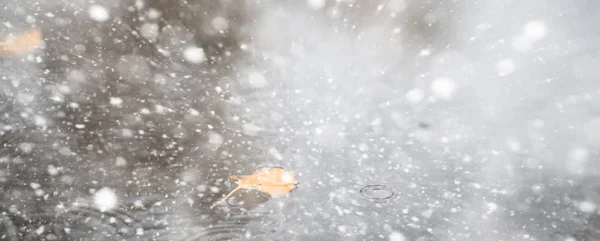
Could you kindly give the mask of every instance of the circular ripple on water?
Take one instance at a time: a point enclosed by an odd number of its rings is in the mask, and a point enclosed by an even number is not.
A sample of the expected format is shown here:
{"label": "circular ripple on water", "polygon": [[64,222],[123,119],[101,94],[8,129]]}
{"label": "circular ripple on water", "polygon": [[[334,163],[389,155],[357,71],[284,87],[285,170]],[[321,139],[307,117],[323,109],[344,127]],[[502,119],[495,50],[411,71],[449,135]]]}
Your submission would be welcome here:
{"label": "circular ripple on water", "polygon": [[243,206],[244,205],[244,201],[242,200],[238,200],[235,196],[230,198],[229,198],[225,200],[228,205],[233,208],[239,208]]}
{"label": "circular ripple on water", "polygon": [[389,187],[385,185],[368,185],[364,187],[360,190],[360,192],[361,196],[370,201],[377,202],[386,202],[390,200],[391,198],[395,196],[395,192]]}
{"label": "circular ripple on water", "polygon": [[108,238],[117,234],[122,237],[133,237],[138,229],[143,228],[138,219],[125,211],[119,210],[103,212],[91,207],[74,207],[59,217],[67,230],[66,235],[72,237],[84,237],[92,233],[93,233],[95,237],[101,237],[104,235]]}
{"label": "circular ripple on water", "polygon": [[176,228],[175,232],[180,235],[181,239],[171,239],[174,240],[198,241],[205,240],[211,240],[215,241],[226,240],[236,240],[242,238],[246,235],[248,229],[247,224],[257,217],[248,214],[248,213],[240,211],[232,211],[234,212],[221,213],[225,215],[215,220],[214,217],[191,217],[186,220],[182,220],[177,224],[178,228]]}
{"label": "circular ripple on water", "polygon": [[135,210],[128,207],[131,205],[123,205],[110,211],[102,211],[98,209],[86,202],[81,202],[73,206],[68,208],[62,212],[55,214],[50,223],[52,227],[47,228],[48,233],[53,235],[59,240],[77,240],[83,237],[97,240],[114,239],[127,240],[131,238],[138,238],[151,236],[168,228],[164,221],[164,215],[160,215],[143,207],[139,207]]}

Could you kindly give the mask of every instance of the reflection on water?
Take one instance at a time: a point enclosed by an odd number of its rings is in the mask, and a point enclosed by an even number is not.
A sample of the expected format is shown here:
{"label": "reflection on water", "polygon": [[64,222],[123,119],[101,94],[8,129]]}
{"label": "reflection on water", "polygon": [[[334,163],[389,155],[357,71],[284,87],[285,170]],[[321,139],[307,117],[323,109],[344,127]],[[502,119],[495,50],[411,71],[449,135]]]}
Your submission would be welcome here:
{"label": "reflection on water", "polygon": [[[37,27],[43,32],[44,43],[26,56],[0,56],[0,240],[388,240],[392,241],[457,240],[598,240],[598,166],[599,129],[598,38],[596,2],[530,1],[375,1],[343,0],[274,1],[192,0],[27,1],[3,0],[0,12],[0,35],[9,36]],[[255,190],[241,190],[213,209],[208,208],[235,188],[227,177],[251,173],[265,166],[281,166],[294,171],[301,187],[277,199]]]}

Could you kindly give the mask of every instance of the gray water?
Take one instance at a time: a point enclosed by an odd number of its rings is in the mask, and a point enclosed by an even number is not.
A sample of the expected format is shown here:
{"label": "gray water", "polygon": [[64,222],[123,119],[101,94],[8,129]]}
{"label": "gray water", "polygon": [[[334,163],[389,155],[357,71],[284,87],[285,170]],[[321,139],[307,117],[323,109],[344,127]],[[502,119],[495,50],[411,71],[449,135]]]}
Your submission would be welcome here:
{"label": "gray water", "polygon": [[[0,0],[0,35],[9,37],[37,26],[44,34],[43,45],[28,55],[0,57],[0,240],[378,240],[401,241],[462,240],[545,240],[575,241],[600,239],[598,149],[600,145],[600,71],[596,68],[600,47],[600,28],[596,27],[600,5],[593,1],[443,1],[391,0],[387,1],[329,0],[285,1],[184,0],[34,1]],[[278,166],[294,172],[300,185],[288,195],[276,199],[255,191],[243,191],[213,209],[208,207],[235,188],[228,176],[250,174],[266,166]]]}

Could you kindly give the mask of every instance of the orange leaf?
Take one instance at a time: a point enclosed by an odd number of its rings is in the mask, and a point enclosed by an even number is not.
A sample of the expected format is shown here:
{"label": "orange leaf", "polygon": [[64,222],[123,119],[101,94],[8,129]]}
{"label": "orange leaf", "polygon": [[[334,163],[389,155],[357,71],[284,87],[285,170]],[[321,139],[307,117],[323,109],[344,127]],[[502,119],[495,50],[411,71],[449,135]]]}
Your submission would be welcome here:
{"label": "orange leaf", "polygon": [[287,194],[296,188],[297,184],[294,173],[286,171],[282,168],[276,167],[266,167],[252,174],[239,177],[235,176],[230,177],[231,180],[237,181],[238,186],[228,194],[221,200],[212,205],[211,208],[222,202],[241,189],[245,189],[256,190],[267,194],[273,197],[278,197]]}
{"label": "orange leaf", "polygon": [[26,32],[18,34],[16,36],[1,40],[0,43],[0,55],[21,55],[26,54],[30,52],[37,47],[38,47],[42,40],[42,32],[38,29],[32,29]]}

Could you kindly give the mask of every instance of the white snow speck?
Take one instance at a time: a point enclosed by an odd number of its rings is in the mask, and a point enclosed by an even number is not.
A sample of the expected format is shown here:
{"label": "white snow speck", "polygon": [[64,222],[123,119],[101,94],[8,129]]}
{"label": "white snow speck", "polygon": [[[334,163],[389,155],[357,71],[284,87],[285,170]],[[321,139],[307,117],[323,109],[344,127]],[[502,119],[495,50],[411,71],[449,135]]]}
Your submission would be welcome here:
{"label": "white snow speck", "polygon": [[513,138],[511,138],[506,141],[506,145],[509,151],[510,150],[512,152],[517,152],[521,150],[521,143],[517,140]]}
{"label": "white snow speck", "polygon": [[427,218],[431,218],[431,217],[433,213],[433,209],[429,209],[424,211],[420,214],[424,217]]}
{"label": "white snow speck", "polygon": [[574,174],[581,174],[585,172],[587,162],[588,162],[590,155],[589,151],[585,148],[581,147],[576,147],[571,149],[570,149],[567,154],[567,158],[566,169],[569,173]]}
{"label": "white snow speck", "polygon": [[248,136],[256,136],[261,130],[262,132],[262,128],[254,124],[250,123],[246,123],[242,125],[243,133]]}
{"label": "white snow speck", "polygon": [[222,17],[214,17],[216,18],[212,19],[211,24],[213,27],[214,28],[219,31],[224,31],[228,29],[228,23],[226,19]]}
{"label": "white snow speck", "polygon": [[394,231],[388,235],[388,240],[391,241],[405,241],[407,240],[405,236],[401,233],[396,231]]}
{"label": "white snow speck", "polygon": [[547,29],[546,24],[538,20],[534,20],[527,23],[523,28],[521,33],[514,38],[512,44],[515,49],[521,51],[527,51],[531,49],[532,45],[541,40],[547,35]]}
{"label": "white snow speck", "polygon": [[42,235],[44,233],[45,227],[46,226],[41,226],[36,229],[36,233],[39,235]]}
{"label": "white snow speck", "polygon": [[415,104],[421,102],[424,98],[425,95],[423,90],[415,88],[406,93],[405,98],[411,103]]}
{"label": "white snow speck", "polygon": [[581,212],[587,213],[591,213],[596,210],[596,204],[588,201],[583,201],[578,204],[578,207]]}
{"label": "white snow speck", "polygon": [[65,85],[58,85],[57,88],[58,91],[63,94],[68,94],[72,92],[71,88],[69,86]]}
{"label": "white snow speck", "polygon": [[116,161],[115,165],[118,166],[125,166],[127,163],[126,159],[122,157],[116,157]]}
{"label": "white snow speck", "polygon": [[130,129],[124,128],[126,129],[122,129],[121,131],[121,135],[124,137],[129,138],[133,137],[133,131]]}
{"label": "white snow speck", "polygon": [[50,99],[56,101],[54,102],[58,102],[61,103],[65,101],[64,95],[59,93],[54,93],[54,95],[50,97]]}
{"label": "white snow speck", "polygon": [[153,19],[157,19],[163,14],[160,11],[154,8],[150,8],[152,9],[149,9],[147,14],[148,16],[148,18]]}
{"label": "white snow speck", "polygon": [[123,101],[121,98],[117,97],[110,97],[109,101],[111,105],[120,105],[124,102]]}
{"label": "white snow speck", "polygon": [[487,203],[487,207],[488,209],[487,214],[490,214],[496,211],[498,207],[499,206],[495,203]]}
{"label": "white snow speck", "polygon": [[269,148],[268,151],[269,154],[277,160],[283,160],[283,157],[281,153],[275,148]]}
{"label": "white snow speck", "polygon": [[248,82],[252,88],[261,88],[267,86],[268,83],[266,79],[262,73],[258,72],[250,72],[248,76]]}
{"label": "white snow speck", "polygon": [[57,168],[53,165],[49,165],[47,169],[48,174],[52,176],[54,176],[58,175],[59,169]]}
{"label": "white snow speck", "polygon": [[24,153],[30,153],[34,150],[32,149],[36,146],[34,144],[26,142],[24,142],[19,144],[19,150]]}
{"label": "white snow speck", "polygon": [[547,32],[547,28],[545,23],[540,21],[535,20],[527,23],[524,27],[524,33],[526,38],[533,42],[538,41],[542,39],[546,36]]}
{"label": "white snow speck", "polygon": [[67,147],[62,147],[58,150],[59,154],[66,156],[71,155],[72,153],[72,151]]}
{"label": "white snow speck", "polygon": [[107,8],[100,5],[92,5],[88,10],[88,12],[91,18],[96,21],[100,22],[104,22],[108,20],[110,17],[110,13],[108,9]]}
{"label": "white snow speck", "polygon": [[39,197],[43,196],[45,194],[44,190],[40,189],[35,189],[34,192],[35,195]]}
{"label": "white snow speck", "polygon": [[431,55],[431,50],[427,49],[422,49],[421,51],[420,49],[419,56],[427,56]]}
{"label": "white snow speck", "polygon": [[144,207],[144,203],[140,200],[135,200],[133,204],[134,207],[140,209]]}
{"label": "white snow speck", "polygon": [[42,186],[38,183],[32,182],[31,184],[30,182],[30,187],[33,189],[38,189]]}
{"label": "white snow speck", "polygon": [[31,15],[29,15],[25,18],[25,22],[29,23],[30,24],[34,23],[36,22],[36,18]]}
{"label": "white snow speck", "polygon": [[321,128],[317,128],[319,127],[315,128],[315,132],[314,130],[315,135],[321,135],[323,133],[323,129]]}
{"label": "white snow speck", "polygon": [[326,2],[326,0],[307,0],[307,5],[311,8],[315,10],[321,9],[325,6]]}
{"label": "white snow speck", "polygon": [[85,125],[83,124],[75,124],[75,126],[77,129],[81,129],[85,128]]}
{"label": "white snow speck", "polygon": [[206,57],[203,49],[198,47],[189,47],[184,50],[184,51],[183,55],[186,61],[193,64],[199,64],[205,61]]}
{"label": "white snow speck", "polygon": [[140,32],[141,36],[151,41],[153,41],[157,39],[159,35],[159,28],[158,24],[154,23],[143,23],[140,28]]}
{"label": "white snow speck", "polygon": [[144,0],[135,0],[135,7],[139,10],[143,8],[144,8],[145,4]]}
{"label": "white snow speck", "polygon": [[499,76],[505,76],[510,74],[514,72],[515,70],[515,65],[512,59],[501,59],[496,63],[496,67]]}
{"label": "white snow speck", "polygon": [[224,141],[224,139],[221,134],[218,133],[214,131],[209,131],[208,136],[209,134],[209,142],[210,144],[215,146],[218,147],[222,145]]}
{"label": "white snow speck", "polygon": [[189,111],[190,115],[195,116],[199,116],[200,114],[200,112],[194,109],[190,108]]}
{"label": "white snow speck", "polygon": [[116,207],[118,203],[118,199],[114,190],[110,188],[105,187],[100,189],[94,193],[94,203],[99,210],[103,212],[106,211],[110,210]]}
{"label": "white snow speck", "polygon": [[159,114],[165,114],[166,107],[162,105],[158,104],[156,105],[155,106],[155,112]]}
{"label": "white snow speck", "polygon": [[35,116],[34,117],[34,124],[37,126],[45,126],[47,125],[47,121],[44,117],[37,115]]}
{"label": "white snow speck", "polygon": [[431,85],[431,89],[434,95],[439,98],[447,100],[451,99],[456,89],[456,85],[454,81],[450,79],[446,78],[440,78],[435,80],[434,80]]}
{"label": "white snow speck", "polygon": [[290,173],[286,172],[281,176],[283,182],[288,183],[293,182],[294,180],[294,178]]}

